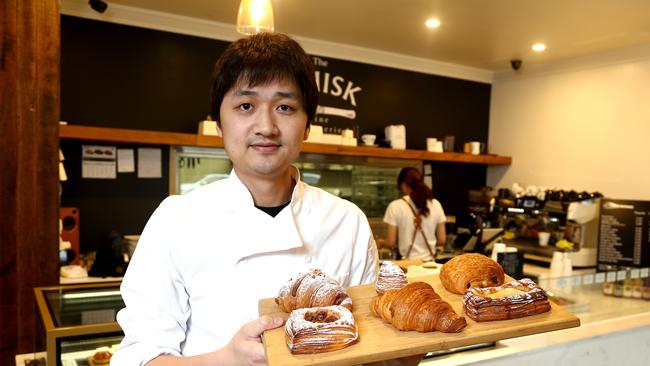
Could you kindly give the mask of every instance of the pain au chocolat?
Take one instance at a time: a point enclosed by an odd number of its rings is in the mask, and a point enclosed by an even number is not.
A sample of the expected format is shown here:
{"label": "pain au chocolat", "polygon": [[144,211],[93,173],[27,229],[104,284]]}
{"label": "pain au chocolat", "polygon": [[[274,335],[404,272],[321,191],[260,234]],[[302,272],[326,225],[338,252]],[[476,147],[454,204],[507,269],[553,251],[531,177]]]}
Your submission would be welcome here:
{"label": "pain au chocolat", "polygon": [[463,300],[465,313],[472,319],[479,322],[512,319],[538,314],[549,311],[551,307],[545,291],[530,279],[523,279],[507,283],[500,286],[483,288],[470,288],[465,294]]}
{"label": "pain au chocolat", "polygon": [[500,264],[485,256],[477,253],[467,253],[455,257],[443,264],[439,276],[442,285],[450,292],[463,295],[469,288],[476,287],[490,287],[504,284],[505,274]]}
{"label": "pain au chocolat", "polygon": [[290,351],[294,354],[309,354],[327,352],[342,349],[357,342],[358,340],[358,332],[351,312],[346,307],[335,305],[332,306],[296,309],[292,311],[285,325],[285,337],[286,343]]}

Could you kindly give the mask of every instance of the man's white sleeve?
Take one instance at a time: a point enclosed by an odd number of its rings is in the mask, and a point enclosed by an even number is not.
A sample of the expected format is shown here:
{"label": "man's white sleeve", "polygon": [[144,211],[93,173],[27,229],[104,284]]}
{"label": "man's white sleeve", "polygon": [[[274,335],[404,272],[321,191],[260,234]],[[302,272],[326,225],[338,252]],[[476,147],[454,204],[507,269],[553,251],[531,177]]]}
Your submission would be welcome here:
{"label": "man's white sleeve", "polygon": [[190,312],[188,298],[182,278],[178,272],[173,259],[173,245],[179,226],[178,216],[183,215],[174,208],[174,197],[168,197],[157,209],[148,222],[138,242],[136,251],[121,285],[121,293],[126,306],[117,314],[117,320],[125,334],[119,350],[111,360],[111,365],[143,365],[161,354],[181,355],[180,345],[185,339],[185,333]]}

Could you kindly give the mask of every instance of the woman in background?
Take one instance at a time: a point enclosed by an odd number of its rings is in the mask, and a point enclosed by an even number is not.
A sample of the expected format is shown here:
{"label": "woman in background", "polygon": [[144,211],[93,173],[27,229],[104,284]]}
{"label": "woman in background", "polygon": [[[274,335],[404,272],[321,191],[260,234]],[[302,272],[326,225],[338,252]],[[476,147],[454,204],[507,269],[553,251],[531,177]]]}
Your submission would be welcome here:
{"label": "woman in background", "polygon": [[407,167],[401,170],[398,176],[398,188],[405,195],[401,198],[394,200],[388,206],[383,221],[388,224],[387,239],[378,241],[378,245],[383,247],[394,248],[397,241],[399,252],[403,259],[420,259],[426,262],[436,259],[436,245],[444,247],[446,240],[446,234],[445,227],[446,217],[439,201],[433,198],[432,190],[424,183],[422,175],[417,168]]}

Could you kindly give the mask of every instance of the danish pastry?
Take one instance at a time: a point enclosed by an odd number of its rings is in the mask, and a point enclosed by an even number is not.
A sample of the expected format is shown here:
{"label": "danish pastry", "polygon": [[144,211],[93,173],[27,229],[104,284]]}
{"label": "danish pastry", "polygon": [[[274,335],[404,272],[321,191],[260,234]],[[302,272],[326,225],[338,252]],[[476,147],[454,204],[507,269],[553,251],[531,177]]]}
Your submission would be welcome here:
{"label": "danish pastry", "polygon": [[327,306],[334,305],[340,305],[352,310],[352,302],[351,298],[344,288],[339,285],[337,281],[330,277],[320,270],[315,269],[300,274],[294,279],[290,279],[280,290],[278,296],[275,301],[279,306],[281,310],[288,313],[296,309]]}
{"label": "danish pastry", "polygon": [[285,325],[285,335],[286,343],[291,352],[295,354],[308,354],[326,352],[342,349],[358,341],[358,332],[351,312],[346,307],[335,305],[325,307],[303,308],[292,311]]}
{"label": "danish pastry", "polygon": [[388,290],[396,290],[400,289],[405,286],[408,282],[406,276],[400,267],[394,263],[389,261],[385,261],[381,264],[375,288],[377,293],[381,294]]}
{"label": "danish pastry", "polygon": [[545,291],[536,284],[530,279],[523,279],[507,283],[500,286],[484,288],[470,288],[464,296],[463,301],[465,313],[472,319],[479,322],[487,321],[513,319],[542,313],[550,310],[550,305]]}
{"label": "danish pastry", "polygon": [[413,330],[421,332],[439,331],[447,333],[453,333],[460,332],[467,324],[465,318],[456,314],[451,306],[439,296],[429,284],[424,282],[413,282],[398,290],[389,290],[372,300],[370,304],[371,312],[402,331]]}
{"label": "danish pastry", "polygon": [[504,284],[505,274],[500,264],[481,254],[475,253],[467,253],[455,257],[444,264],[441,269],[439,277],[442,284],[449,292],[463,295],[469,288],[476,287],[490,287]]}

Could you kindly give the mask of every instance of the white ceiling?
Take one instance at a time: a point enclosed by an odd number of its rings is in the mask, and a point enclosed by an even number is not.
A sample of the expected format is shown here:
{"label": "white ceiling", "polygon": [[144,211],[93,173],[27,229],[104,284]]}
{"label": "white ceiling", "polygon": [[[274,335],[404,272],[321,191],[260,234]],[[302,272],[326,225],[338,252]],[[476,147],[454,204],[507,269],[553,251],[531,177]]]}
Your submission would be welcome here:
{"label": "white ceiling", "polygon": [[[304,37],[495,71],[510,68],[509,60],[516,58],[522,59],[525,65],[546,61],[565,59],[650,43],[650,0],[273,0],[276,31]],[[118,4],[231,24],[235,24],[239,0],[105,0],[109,5]],[[423,24],[429,16],[437,16],[443,24],[437,29],[429,30]],[[530,48],[535,41],[547,44],[547,51],[535,54]]]}

